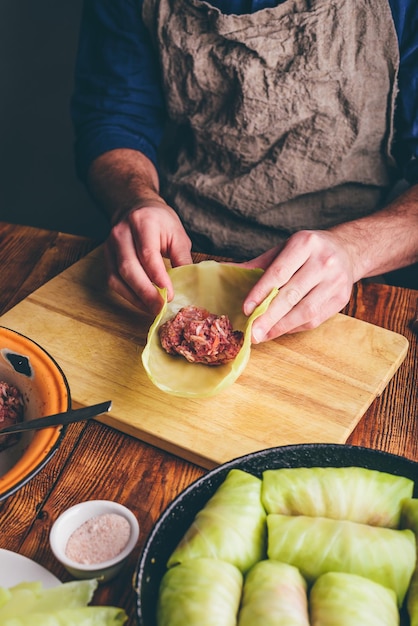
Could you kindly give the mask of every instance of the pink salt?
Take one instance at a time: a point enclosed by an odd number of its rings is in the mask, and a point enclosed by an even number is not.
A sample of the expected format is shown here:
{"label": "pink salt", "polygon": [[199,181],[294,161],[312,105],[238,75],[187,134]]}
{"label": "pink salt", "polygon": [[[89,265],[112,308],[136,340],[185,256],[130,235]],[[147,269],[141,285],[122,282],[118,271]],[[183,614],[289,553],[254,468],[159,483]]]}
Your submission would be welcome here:
{"label": "pink salt", "polygon": [[86,521],[70,535],[66,547],[65,553],[67,557],[76,562],[83,564],[98,564],[114,558],[123,551],[129,541],[130,533],[130,525],[126,518],[117,514],[111,513],[96,516]]}

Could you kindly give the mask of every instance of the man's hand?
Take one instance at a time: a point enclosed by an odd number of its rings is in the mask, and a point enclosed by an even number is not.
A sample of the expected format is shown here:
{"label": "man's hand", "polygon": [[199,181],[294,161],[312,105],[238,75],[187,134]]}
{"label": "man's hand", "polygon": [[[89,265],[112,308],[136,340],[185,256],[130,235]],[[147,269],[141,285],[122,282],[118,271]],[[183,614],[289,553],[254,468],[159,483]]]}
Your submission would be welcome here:
{"label": "man's hand", "polygon": [[89,172],[88,187],[97,203],[108,215],[112,226],[109,237],[105,244],[105,251],[109,286],[132,304],[152,314],[157,314],[161,308],[162,302],[155,286],[167,288],[169,301],[173,296],[173,288],[165,267],[164,258],[168,259],[173,267],[192,263],[191,250],[191,243],[178,216],[173,209],[166,204],[159,194],[158,174],[154,166],[146,156],[136,151],[128,149],[116,149],[100,155],[93,163]]}
{"label": "man's hand", "polygon": [[105,244],[105,254],[108,276],[108,284],[116,292],[134,305],[154,315],[158,313],[162,305],[162,300],[154,286],[167,287],[169,301],[173,296],[173,287],[167,272],[163,257],[169,259],[173,267],[191,263],[191,243],[176,213],[168,206],[162,203],[161,205],[145,207],[131,211],[122,219],[114,225]]}
{"label": "man's hand", "polygon": [[244,303],[244,313],[249,316],[254,309],[270,292],[272,288],[279,287],[279,292],[265,313],[254,322],[252,330],[252,341],[256,343],[272,339],[284,334],[315,328],[342,308],[349,300],[353,284],[353,269],[349,255],[336,235],[325,231],[300,231],[289,238],[285,245],[273,249],[242,265],[246,267],[259,267],[265,270],[264,274],[249,293]]}
{"label": "man's hand", "polygon": [[260,304],[273,287],[279,287],[280,291],[265,314],[254,321],[252,338],[255,343],[272,339],[281,335],[314,328],[342,309],[349,300],[353,284],[362,278],[375,276],[416,263],[418,259],[418,184],[406,190],[383,209],[363,218],[340,224],[326,231],[301,231],[291,236],[284,245],[273,249],[243,265],[247,267],[260,267],[266,271],[247,296],[243,306],[245,314],[250,314],[256,305]]}

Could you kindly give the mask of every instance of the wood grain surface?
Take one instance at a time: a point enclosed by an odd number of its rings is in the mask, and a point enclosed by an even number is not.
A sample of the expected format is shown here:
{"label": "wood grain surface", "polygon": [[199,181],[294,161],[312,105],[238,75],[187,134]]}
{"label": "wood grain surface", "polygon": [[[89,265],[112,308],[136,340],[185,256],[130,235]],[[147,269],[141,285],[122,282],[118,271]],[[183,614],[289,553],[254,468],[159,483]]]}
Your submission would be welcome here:
{"label": "wood grain surface", "polygon": [[[132,585],[132,578],[140,552],[156,519],[174,497],[205,472],[205,469],[98,422],[76,424],[70,427],[58,452],[43,470],[15,495],[0,503],[0,547],[15,551],[35,560],[50,570],[63,581],[71,578],[52,556],[48,541],[51,524],[64,509],[79,501],[96,498],[109,498],[125,504],[137,515],[141,529],[139,542],[126,567],[117,579],[100,587],[95,596],[95,603],[123,606],[129,614],[129,626],[135,626],[135,595]],[[343,312],[348,315],[406,336],[410,345],[405,360],[379,397],[375,399],[348,439],[349,443],[387,451],[418,461],[418,362],[417,337],[412,328],[418,309],[418,291],[363,281],[355,284],[350,301]],[[62,270],[89,252],[97,243],[86,239],[27,227],[0,223],[0,311],[5,312]]]}
{"label": "wood grain surface", "polygon": [[97,418],[102,422],[203,466],[209,468],[247,453],[273,446],[301,443],[344,443],[373,400],[381,393],[406,356],[409,343],[404,336],[339,313],[313,331],[290,335],[252,347],[250,360],[244,372],[232,386],[218,395],[205,399],[175,397],[160,390],[149,380],[142,365],[141,355],[152,320],[114,296],[107,290],[102,249],[98,248],[30,295],[0,318],[0,324],[26,335],[44,347],[62,367],[68,380],[72,397],[78,404],[89,405],[108,398],[112,400],[112,411]]}

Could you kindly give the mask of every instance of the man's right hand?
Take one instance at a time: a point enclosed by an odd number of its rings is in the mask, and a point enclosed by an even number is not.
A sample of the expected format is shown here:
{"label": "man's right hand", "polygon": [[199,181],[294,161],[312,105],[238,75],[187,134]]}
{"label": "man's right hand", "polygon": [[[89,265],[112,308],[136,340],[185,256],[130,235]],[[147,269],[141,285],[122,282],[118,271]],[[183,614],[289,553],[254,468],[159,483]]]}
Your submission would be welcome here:
{"label": "man's right hand", "polygon": [[155,206],[147,206],[132,210],[112,227],[110,234],[105,244],[105,254],[109,286],[116,292],[137,307],[154,315],[158,313],[162,305],[162,300],[155,286],[167,288],[168,301],[172,299],[174,295],[172,283],[166,269],[164,258],[169,259],[173,267],[192,263],[191,250],[191,242],[184,229],[178,216],[172,208],[167,205],[162,204]]}
{"label": "man's right hand", "polygon": [[169,301],[173,298],[173,287],[165,266],[164,258],[168,259],[173,267],[192,263],[191,250],[191,243],[176,212],[166,204],[159,194],[158,174],[152,162],[142,153],[128,149],[115,149],[101,155],[93,162],[89,172],[88,181],[89,189],[98,204],[108,215],[112,225],[110,233],[105,245],[105,251],[109,286],[116,292],[134,305],[151,314],[157,314],[161,308],[162,300],[154,285],[162,288],[166,287]]}

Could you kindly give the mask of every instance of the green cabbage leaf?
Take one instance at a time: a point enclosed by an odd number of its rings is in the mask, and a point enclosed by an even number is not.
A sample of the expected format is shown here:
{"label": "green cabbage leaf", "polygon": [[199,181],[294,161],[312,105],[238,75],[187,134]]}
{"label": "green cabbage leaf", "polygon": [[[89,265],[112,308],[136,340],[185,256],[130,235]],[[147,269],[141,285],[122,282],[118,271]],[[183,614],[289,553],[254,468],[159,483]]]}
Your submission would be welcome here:
{"label": "green cabbage leaf", "polygon": [[369,626],[398,626],[400,621],[396,597],[394,591],[366,578],[348,573],[331,572],[320,576],[312,588],[310,598],[311,622],[312,626],[357,626],[361,624]]}
{"label": "green cabbage leaf", "polygon": [[161,583],[157,607],[157,626],[223,626],[236,626],[236,616],[238,612],[242,587],[242,574],[236,567],[229,563],[223,561],[206,558],[197,558],[178,565],[166,571]]}
{"label": "green cabbage leaf", "polygon": [[0,607],[0,626],[123,626],[127,621],[128,617],[125,611],[121,608],[109,606],[88,606],[99,583],[96,579],[85,579],[87,580],[72,581],[49,588],[44,588],[40,581],[24,582],[9,588],[0,588],[5,593],[0,593],[2,603]]}
{"label": "green cabbage leaf", "polygon": [[[147,342],[142,354],[142,363],[149,378],[159,389],[169,394],[184,397],[209,397],[219,393],[234,383],[244,370],[250,357],[251,345],[251,330],[254,320],[265,312],[279,290],[275,288],[248,318],[242,311],[242,304],[249,291],[264,273],[262,269],[247,269],[239,266],[225,264],[214,261],[204,261],[191,265],[182,266],[168,270],[175,292],[173,300],[168,303],[166,289],[158,289],[163,299],[163,306],[150,328],[148,333]],[[180,356],[169,355],[161,346],[159,336],[159,327],[174,316],[182,308],[191,305],[205,308],[211,313],[228,316],[234,329],[244,332],[244,343],[236,358],[228,364],[216,366],[192,363]]]}
{"label": "green cabbage leaf", "polygon": [[266,546],[266,514],[260,500],[261,482],[259,478],[239,469],[232,469],[228,473],[226,478],[206,504],[197,514],[193,522],[168,560],[168,567],[172,567],[189,560],[201,557],[208,557],[225,561],[233,564],[244,573],[258,561],[264,558]]}
{"label": "green cabbage leaf", "polygon": [[268,558],[286,562],[297,567],[309,584],[313,583],[318,577],[328,572],[344,572],[363,576],[395,591],[401,607],[415,568],[416,554],[416,541],[412,530],[399,530],[367,525],[349,521],[299,515],[295,516],[286,516],[278,514],[271,514],[267,516],[268,538]]}
{"label": "green cabbage leaf", "polygon": [[98,584],[97,579],[89,579],[80,581],[72,581],[65,584],[45,589],[40,581],[26,582],[21,583],[9,588],[4,588],[8,595],[8,600],[0,608],[0,624],[3,624],[6,618],[15,618],[19,616],[30,615],[34,613],[39,613],[52,612],[60,610],[64,607],[67,609],[71,609],[83,607],[90,603],[97,588]]}
{"label": "green cabbage leaf", "polygon": [[[401,528],[410,529],[415,535],[417,547],[418,545],[418,498],[408,498],[403,501],[402,505]],[[407,596],[407,608],[410,620],[410,626],[418,626],[418,567],[417,565],[412,576]],[[417,551],[417,562],[418,564],[418,549]]]}
{"label": "green cabbage leaf", "polygon": [[245,578],[241,606],[238,619],[238,626],[310,626],[308,611],[307,584],[298,569],[288,564],[270,560],[265,560],[259,562],[252,567]]}
{"label": "green cabbage leaf", "polygon": [[405,477],[360,467],[303,467],[266,470],[263,474],[262,501],[268,513],[277,513],[285,515],[300,515],[347,520],[370,525],[394,528],[399,527],[403,500],[412,497],[414,482]]}

